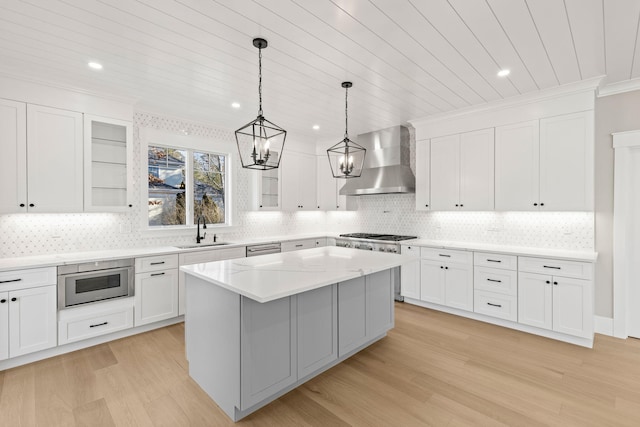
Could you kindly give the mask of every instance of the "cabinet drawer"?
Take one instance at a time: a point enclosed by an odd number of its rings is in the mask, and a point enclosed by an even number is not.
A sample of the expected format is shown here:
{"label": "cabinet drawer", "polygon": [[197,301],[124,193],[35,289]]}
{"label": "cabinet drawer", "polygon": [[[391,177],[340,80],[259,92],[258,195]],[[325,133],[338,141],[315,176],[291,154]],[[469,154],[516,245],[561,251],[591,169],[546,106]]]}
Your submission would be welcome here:
{"label": "cabinet drawer", "polygon": [[140,258],[135,258],[135,272],[140,273],[156,271],[168,269],[177,268],[178,266],[178,254],[171,254],[169,255],[164,255]]}
{"label": "cabinet drawer", "polygon": [[0,291],[8,291],[56,284],[57,277],[56,267],[47,267],[43,268],[38,268],[0,272]]}
{"label": "cabinet drawer", "polygon": [[246,257],[246,246],[241,246],[241,247],[218,249],[216,251],[218,255],[218,260],[225,260],[238,258],[242,258]]}
{"label": "cabinet drawer", "polygon": [[450,262],[457,263],[472,264],[473,260],[473,253],[469,251],[465,251],[444,249],[431,248],[421,247],[421,256],[422,258],[435,260],[443,262]]}
{"label": "cabinet drawer", "polygon": [[305,249],[314,248],[316,247],[316,239],[304,239],[306,240],[301,240],[282,242],[281,245],[281,252],[285,252]]}
{"label": "cabinet drawer", "polygon": [[481,266],[502,269],[513,270],[517,270],[517,256],[513,255],[498,254],[490,253],[478,252],[474,252],[474,266]]}
{"label": "cabinet drawer", "polygon": [[211,250],[204,250],[206,251],[201,251],[182,254],[179,255],[179,259],[180,265],[187,265],[203,263],[215,261],[219,260],[218,256],[217,251]]}
{"label": "cabinet drawer", "polygon": [[420,257],[420,247],[411,245],[401,245],[401,254],[405,255],[409,255],[418,258]]}
{"label": "cabinet drawer", "polygon": [[106,311],[88,316],[84,316],[60,320],[58,327],[59,333],[59,344],[61,345],[94,337],[134,327],[133,326],[133,307],[119,307],[119,308]]}
{"label": "cabinet drawer", "polygon": [[476,290],[474,293],[474,312],[511,321],[517,321],[517,297],[508,295],[498,294],[491,292]]}
{"label": "cabinet drawer", "polygon": [[519,272],[525,272],[545,274],[564,277],[570,277],[582,279],[591,279],[593,274],[593,264],[589,263],[542,258],[524,257],[519,257]]}
{"label": "cabinet drawer", "polygon": [[517,271],[494,269],[495,268],[480,267],[476,266],[474,269],[474,289],[498,293],[508,295],[517,296]]}

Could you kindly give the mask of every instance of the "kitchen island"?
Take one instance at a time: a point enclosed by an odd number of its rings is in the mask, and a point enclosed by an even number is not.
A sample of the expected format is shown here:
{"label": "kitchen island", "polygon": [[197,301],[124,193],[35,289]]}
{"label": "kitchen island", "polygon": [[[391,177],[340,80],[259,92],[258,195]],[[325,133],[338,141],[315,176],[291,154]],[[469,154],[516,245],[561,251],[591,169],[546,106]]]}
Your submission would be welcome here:
{"label": "kitchen island", "polygon": [[190,375],[232,420],[236,421],[242,418],[385,336],[394,323],[393,270],[412,258],[403,255],[371,252],[337,247],[324,247],[306,250],[185,266],[180,269],[187,274],[186,295],[185,340]]}

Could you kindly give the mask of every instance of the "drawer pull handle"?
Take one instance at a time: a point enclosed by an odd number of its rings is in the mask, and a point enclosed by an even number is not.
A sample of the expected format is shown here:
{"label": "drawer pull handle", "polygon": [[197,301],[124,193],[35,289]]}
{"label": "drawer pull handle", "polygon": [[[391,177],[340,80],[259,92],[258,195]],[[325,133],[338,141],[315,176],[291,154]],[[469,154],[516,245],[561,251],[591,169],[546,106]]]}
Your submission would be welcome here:
{"label": "drawer pull handle", "polygon": [[151,262],[150,265],[161,265],[166,263],[163,261],[159,262]]}
{"label": "drawer pull handle", "polygon": [[493,262],[500,263],[503,261],[499,260],[487,259],[487,262]]}
{"label": "drawer pull handle", "polygon": [[160,272],[162,273],[153,273],[149,276],[160,276],[165,274],[165,272]]}
{"label": "drawer pull handle", "polygon": [[499,304],[495,304],[488,302],[487,302],[487,305],[495,307],[497,307],[501,308],[503,306]]}
{"label": "drawer pull handle", "polygon": [[493,279],[487,278],[486,280],[491,282],[502,283],[502,281],[500,280]]}
{"label": "drawer pull handle", "polygon": [[444,257],[451,257],[451,255],[441,254],[439,254],[439,256]]}
{"label": "drawer pull handle", "polygon": [[296,244],[295,247],[301,247],[304,245],[302,244]]}
{"label": "drawer pull handle", "polygon": [[17,278],[19,279],[16,279],[0,281],[0,283],[6,283],[17,282],[22,281],[22,278]]}
{"label": "drawer pull handle", "polygon": [[543,265],[544,268],[555,269],[560,270],[561,268],[562,267],[552,266]]}
{"label": "drawer pull handle", "polygon": [[97,324],[91,325],[90,324],[90,328],[91,328],[107,325],[108,323],[106,320],[105,322]]}

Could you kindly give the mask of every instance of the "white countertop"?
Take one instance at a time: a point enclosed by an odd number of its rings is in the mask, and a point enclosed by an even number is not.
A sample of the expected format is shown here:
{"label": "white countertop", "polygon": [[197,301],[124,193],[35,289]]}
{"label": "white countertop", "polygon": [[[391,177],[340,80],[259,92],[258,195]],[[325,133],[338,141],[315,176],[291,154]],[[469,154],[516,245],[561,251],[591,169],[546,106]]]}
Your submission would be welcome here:
{"label": "white countertop", "polygon": [[380,271],[399,266],[413,258],[403,255],[365,251],[361,250],[329,246],[318,248],[253,257],[198,264],[180,267],[182,271],[262,303],[293,295]]}
{"label": "white countertop", "polygon": [[586,262],[595,262],[599,253],[592,251],[583,251],[541,248],[532,247],[514,246],[468,242],[448,241],[421,239],[414,239],[400,242],[402,245],[462,250],[498,253],[523,256],[544,257]]}

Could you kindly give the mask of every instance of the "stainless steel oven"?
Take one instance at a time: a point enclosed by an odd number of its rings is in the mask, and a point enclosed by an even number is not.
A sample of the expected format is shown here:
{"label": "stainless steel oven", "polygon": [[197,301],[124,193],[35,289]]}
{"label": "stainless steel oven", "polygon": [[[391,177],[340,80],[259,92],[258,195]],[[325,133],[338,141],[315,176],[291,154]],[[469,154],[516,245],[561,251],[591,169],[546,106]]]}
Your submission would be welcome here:
{"label": "stainless steel oven", "polygon": [[134,295],[134,259],[122,259],[118,260],[102,261],[60,266],[58,268],[58,308],[62,309],[73,306],[110,299]]}

